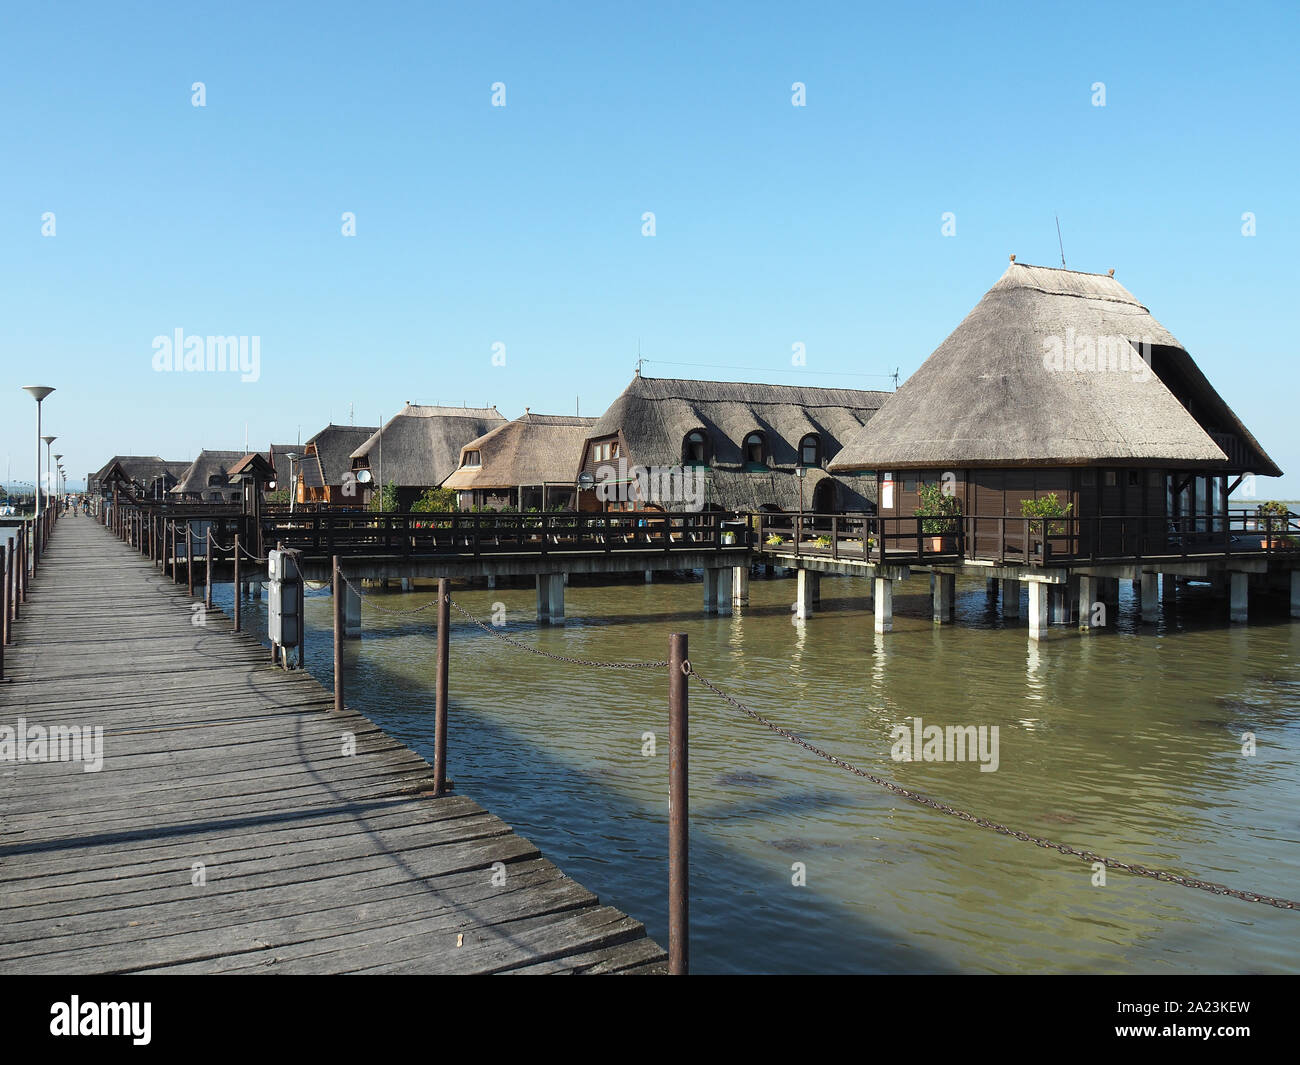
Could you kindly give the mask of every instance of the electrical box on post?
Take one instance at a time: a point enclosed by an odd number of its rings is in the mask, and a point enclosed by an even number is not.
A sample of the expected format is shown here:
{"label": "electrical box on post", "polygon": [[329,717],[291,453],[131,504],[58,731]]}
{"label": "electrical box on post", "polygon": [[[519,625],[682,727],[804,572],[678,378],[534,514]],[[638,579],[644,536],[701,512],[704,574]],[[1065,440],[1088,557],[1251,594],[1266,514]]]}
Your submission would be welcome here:
{"label": "electrical box on post", "polygon": [[301,580],[296,561],[290,553],[272,549],[268,554],[268,634],[271,642],[282,647],[296,647],[300,643],[302,622],[299,605],[301,586]]}

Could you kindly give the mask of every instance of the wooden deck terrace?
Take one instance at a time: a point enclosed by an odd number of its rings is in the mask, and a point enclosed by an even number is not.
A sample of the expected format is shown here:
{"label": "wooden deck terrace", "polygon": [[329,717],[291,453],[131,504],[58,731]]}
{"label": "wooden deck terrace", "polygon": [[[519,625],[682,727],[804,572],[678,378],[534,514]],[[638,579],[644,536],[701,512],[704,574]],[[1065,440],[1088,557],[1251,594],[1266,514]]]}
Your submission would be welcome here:
{"label": "wooden deck terrace", "polygon": [[[306,673],[276,669],[258,640],[237,632],[218,610],[194,625],[197,602],[157,573],[151,562],[89,517],[59,519],[14,630],[0,693],[0,728],[79,731],[81,760],[39,761],[33,737],[25,760],[0,760],[0,973],[649,973],[665,971],[665,955],[639,922],[600,902],[500,820],[464,795],[432,796],[433,770],[424,760],[356,712],[334,713],[331,695]],[[102,769],[86,773],[92,748],[102,753]]]}

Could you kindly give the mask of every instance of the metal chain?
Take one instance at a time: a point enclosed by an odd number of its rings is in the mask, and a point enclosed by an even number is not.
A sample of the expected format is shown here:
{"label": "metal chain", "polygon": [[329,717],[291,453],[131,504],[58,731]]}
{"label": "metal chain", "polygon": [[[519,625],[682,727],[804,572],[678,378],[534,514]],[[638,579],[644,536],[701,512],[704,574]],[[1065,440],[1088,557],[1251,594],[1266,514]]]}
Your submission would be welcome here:
{"label": "metal chain", "polygon": [[1166,882],[1282,909],[1300,910],[1300,902],[1232,888],[1228,886],[1113,859],[1013,829],[930,798],[870,773],[806,741],[747,707],[696,672],[688,661],[683,663],[682,670],[729,704],[776,734],[835,765],[872,782],[909,801],[926,806],[968,822],[1046,849],[1052,849],[1090,863],[1100,863],[1107,867]]}
{"label": "metal chain", "polygon": [[505,643],[534,655],[565,663],[591,667],[621,669],[664,669],[670,664],[666,661],[598,661],[562,656],[531,647],[507,636],[475,617],[449,597],[450,604],[463,616],[473,624]]}
{"label": "metal chain", "polygon": [[[421,613],[433,606],[437,605],[437,598],[411,610],[397,610],[381,606],[375,602],[369,603],[372,607],[384,613],[396,616],[411,616]],[[340,571],[340,576],[344,583],[350,588],[361,598],[371,600],[373,596],[363,594],[361,590],[354,585]]]}

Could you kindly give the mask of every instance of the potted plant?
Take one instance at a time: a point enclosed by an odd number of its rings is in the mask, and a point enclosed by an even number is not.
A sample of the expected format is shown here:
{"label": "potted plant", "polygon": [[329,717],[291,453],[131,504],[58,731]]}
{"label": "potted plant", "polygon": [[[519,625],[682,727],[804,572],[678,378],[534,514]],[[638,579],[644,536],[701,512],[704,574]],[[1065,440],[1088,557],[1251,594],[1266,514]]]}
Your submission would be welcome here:
{"label": "potted plant", "polygon": [[[1063,535],[1065,531],[1064,522],[1047,520],[1054,518],[1064,518],[1070,514],[1073,504],[1062,504],[1055,491],[1036,499],[1021,499],[1022,517],[1042,519],[1034,528],[1038,529],[1047,537]],[[1042,539],[1034,539],[1032,546],[1033,553],[1038,554],[1042,552],[1043,543]]]}
{"label": "potted plant", "polygon": [[927,538],[925,547],[928,552],[939,553],[954,551],[958,524],[957,520],[962,514],[961,501],[938,482],[929,483],[919,482],[918,487],[919,503],[914,515],[921,518],[921,531]]}
{"label": "potted plant", "polygon": [[779,546],[785,543],[785,539],[781,534],[772,533],[767,537],[765,542],[767,546]]}
{"label": "potted plant", "polygon": [[1287,535],[1290,515],[1288,504],[1278,501],[1267,501],[1256,505],[1257,525],[1264,533],[1263,545],[1266,550],[1286,550],[1292,546],[1291,538]]}
{"label": "potted plant", "polygon": [[820,548],[830,548],[832,545],[832,540],[830,536],[824,535],[819,535],[813,539],[814,545]]}

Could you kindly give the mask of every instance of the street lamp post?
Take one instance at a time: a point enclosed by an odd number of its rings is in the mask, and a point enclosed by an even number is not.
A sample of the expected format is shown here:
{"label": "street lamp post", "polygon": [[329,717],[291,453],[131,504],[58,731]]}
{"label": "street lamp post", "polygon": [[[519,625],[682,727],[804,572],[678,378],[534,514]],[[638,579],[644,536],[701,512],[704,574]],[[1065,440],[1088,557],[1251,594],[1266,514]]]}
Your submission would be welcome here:
{"label": "street lamp post", "polygon": [[296,490],[297,486],[296,473],[296,464],[300,456],[295,452],[290,451],[286,454],[290,464],[290,514],[294,513],[294,506],[296,498]]}
{"label": "street lamp post", "polygon": [[55,486],[56,504],[55,511],[57,515],[62,512],[62,502],[63,498],[62,485],[62,466],[61,464],[62,454],[55,454],[53,457],[55,464],[56,475],[55,480]]}
{"label": "street lamp post", "polygon": [[[35,517],[37,521],[33,529],[39,529],[40,505],[40,473],[41,407],[43,400],[56,389],[49,386],[22,386],[37,402],[37,421],[36,425],[37,445],[37,459],[35,475]],[[33,541],[33,568],[38,560],[40,547],[39,532],[35,534]]]}
{"label": "street lamp post", "polygon": [[52,474],[52,462],[51,451],[52,443],[58,438],[53,435],[47,435],[42,438],[46,445],[46,458],[45,489],[47,497],[47,504],[51,494]]}

